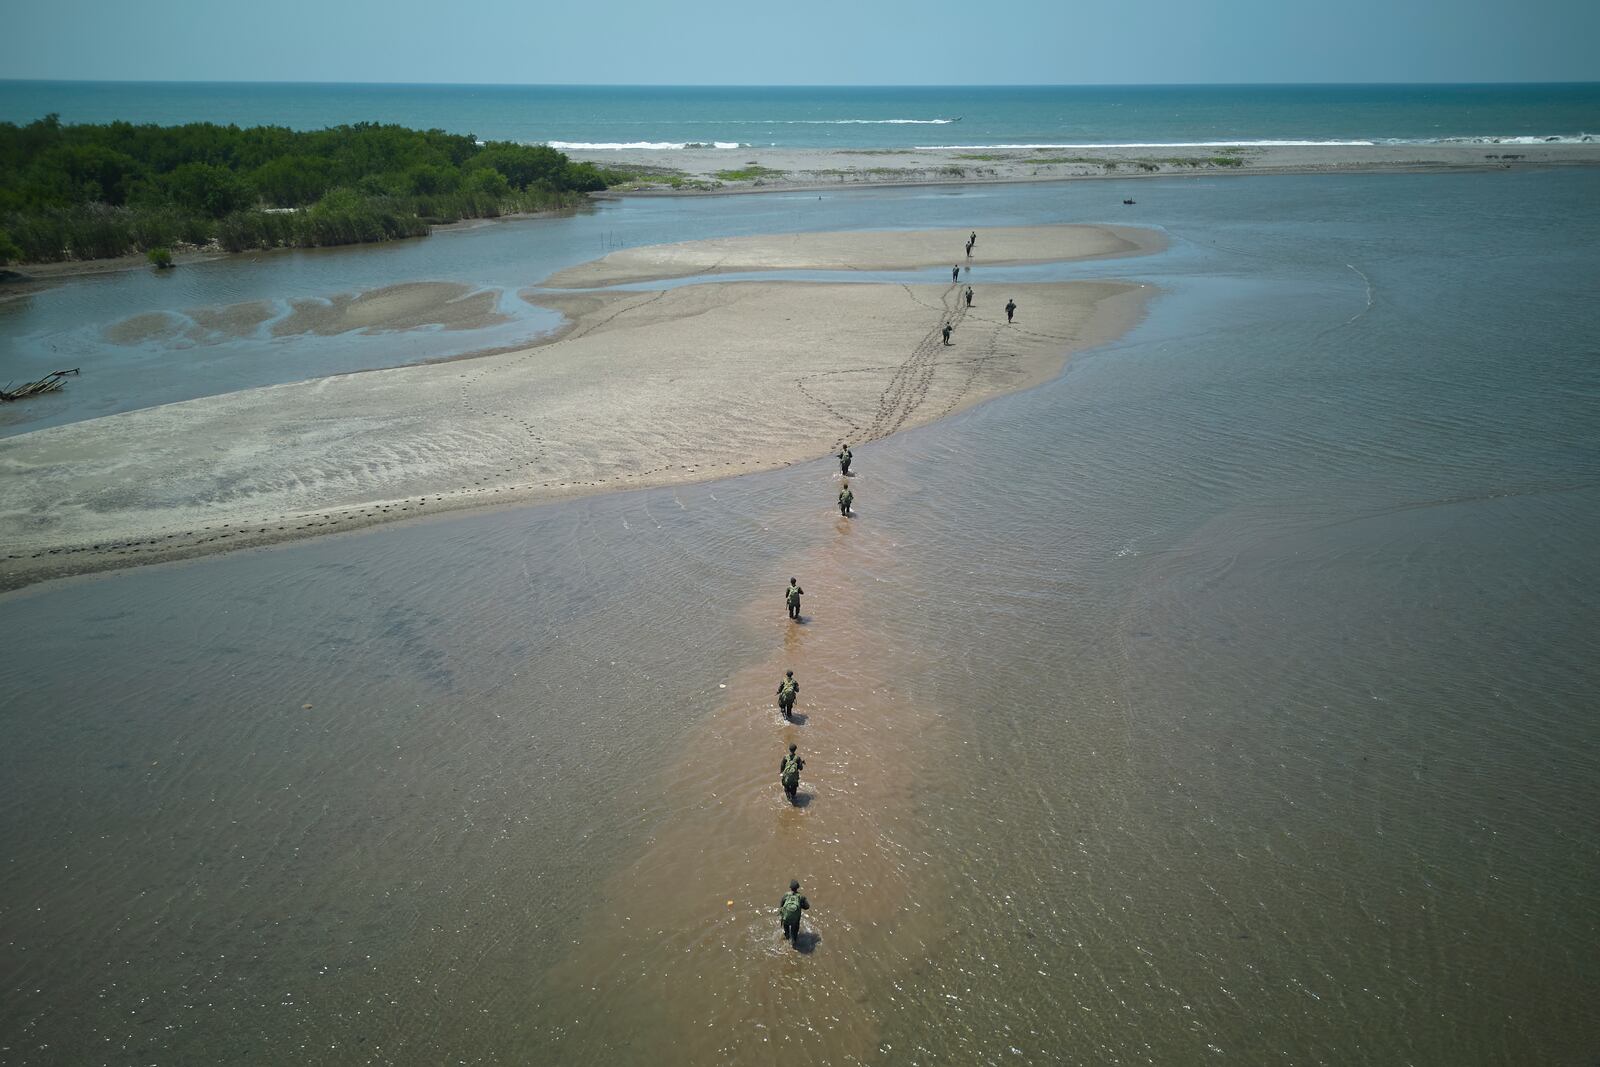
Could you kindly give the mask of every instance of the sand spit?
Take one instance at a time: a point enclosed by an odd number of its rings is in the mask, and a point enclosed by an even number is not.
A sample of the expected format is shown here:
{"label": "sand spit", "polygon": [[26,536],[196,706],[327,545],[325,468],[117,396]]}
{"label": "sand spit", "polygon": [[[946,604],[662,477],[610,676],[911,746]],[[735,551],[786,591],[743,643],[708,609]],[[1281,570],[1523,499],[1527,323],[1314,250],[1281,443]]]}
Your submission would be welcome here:
{"label": "sand spit", "polygon": [[[929,148],[848,150],[791,148],[571,151],[571,158],[611,166],[637,167],[647,177],[622,191],[675,195],[711,192],[777,191],[877,184],[894,185],[953,184],[1242,173],[1272,174],[1425,171],[1600,164],[1600,143],[1552,143],[1530,144],[1459,143],[1455,144],[1135,146],[950,146]],[[721,177],[733,171],[751,175],[736,181]]]}
{"label": "sand spit", "polygon": [[[317,535],[454,508],[546,500],[604,491],[685,482],[783,466],[823,455],[839,441],[865,442],[1050,378],[1072,352],[1119,335],[1140,315],[1148,287],[1124,283],[1084,282],[986,287],[979,277],[976,305],[961,307],[958,287],[827,283],[711,283],[667,290],[551,295],[547,302],[575,319],[572,328],[549,344],[470,359],[332,377],[214,396],[38,431],[0,441],[0,589],[55,577]],[[1007,325],[1002,305],[1011,296],[1020,306],[1017,323]],[[895,240],[894,234],[861,234],[870,249]],[[946,319],[956,326],[948,347],[939,336]]]}
{"label": "sand spit", "polygon": [[208,343],[247,336],[255,333],[259,327],[279,313],[279,309],[271,302],[257,300],[219,307],[190,308],[186,313],[194,324],[190,334],[192,338]]}
{"label": "sand spit", "polygon": [[170,312],[147,312],[131,316],[106,326],[102,331],[102,338],[112,344],[131,346],[141,345],[156,340],[171,340],[179,336],[184,328],[183,318]]}
{"label": "sand spit", "polygon": [[214,344],[251,335],[281,311],[268,301],[250,301],[236,304],[188,309],[181,314],[169,312],[150,312],[134,315],[107,326],[102,330],[102,337],[109,343],[126,346],[136,346],[158,341],[188,345]]}
{"label": "sand spit", "polygon": [[911,270],[960,264],[1009,265],[1132,255],[1158,251],[1165,240],[1153,230],[1114,226],[1061,225],[983,230],[970,261],[962,253],[969,233],[946,230],[879,233],[843,232],[724,238],[636,248],[611,253],[598,260],[554,273],[544,284],[556,288],[586,288],[710,274],[781,270],[845,270],[868,271]]}
{"label": "sand spit", "polygon": [[423,282],[399,284],[356,294],[338,294],[325,300],[295,300],[291,314],[270,327],[274,337],[308,334],[327,336],[358,330],[369,333],[404,330],[435,326],[456,330],[481,328],[510,321],[496,311],[497,290],[475,290],[459,283]]}
{"label": "sand spit", "polygon": [[510,320],[497,310],[500,291],[444,282],[421,282],[399,284],[358,293],[340,293],[327,298],[294,300],[286,313],[281,304],[260,300],[224,305],[186,309],[182,312],[147,312],[131,316],[103,328],[102,337],[111,344],[137,346],[159,341],[180,347],[221,343],[256,334],[266,323],[274,338],[310,335],[327,336],[356,331],[370,334],[428,328],[471,330],[500,324]]}

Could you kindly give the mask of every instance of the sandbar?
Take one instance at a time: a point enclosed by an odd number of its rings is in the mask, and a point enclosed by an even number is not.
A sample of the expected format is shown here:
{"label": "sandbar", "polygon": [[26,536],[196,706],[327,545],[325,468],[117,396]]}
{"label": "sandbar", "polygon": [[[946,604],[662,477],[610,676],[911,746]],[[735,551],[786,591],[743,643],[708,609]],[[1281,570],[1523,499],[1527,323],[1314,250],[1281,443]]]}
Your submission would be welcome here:
{"label": "sandbar", "polygon": [[309,335],[330,336],[350,332],[373,334],[421,329],[472,330],[506,323],[510,318],[498,311],[499,291],[446,282],[408,282],[361,292],[335,294],[325,298],[308,298],[291,301],[285,314],[281,305],[262,300],[187,309],[182,312],[147,312],[136,314],[104,327],[102,337],[111,344],[137,346],[159,341],[182,346],[215,344],[255,334],[264,324],[275,338]]}
{"label": "sandbar", "polygon": [[[445,363],[407,366],[246,390],[39,430],[0,441],[0,589],[49,578],[323,534],[450,509],[557,499],[590,493],[709,479],[816,459],[846,440],[857,446],[1055,376],[1071,353],[1116,337],[1139,318],[1150,286],[1097,280],[986,287],[979,278],[976,305],[966,308],[958,286],[831,282],[710,282],[667,289],[543,294],[539,300],[565,313],[572,325],[548,344]],[[860,234],[864,259],[884,252],[894,235]],[[1002,305],[1009,296],[1020,306],[1017,321],[1008,325]],[[955,323],[949,346],[939,336],[946,319]]]}
{"label": "sandbar", "polygon": [[280,312],[271,302],[258,300],[226,305],[187,309],[182,314],[171,312],[147,312],[134,315],[108,325],[102,331],[102,338],[110,343],[125,346],[137,346],[156,341],[176,342],[181,340],[195,345],[214,344],[250,335]]}
{"label": "sandbar", "polygon": [[477,329],[510,321],[496,311],[498,291],[477,289],[457,283],[439,282],[418,282],[398,284],[359,293],[337,294],[326,299],[294,300],[291,313],[270,327],[275,337],[309,334],[327,336],[358,330],[367,333],[407,330],[435,326],[447,329]]}
{"label": "sandbar", "polygon": [[1165,245],[1159,233],[1149,229],[1103,225],[1058,225],[1050,226],[984,229],[968,259],[964,250],[969,231],[855,231],[733,237],[625,249],[552,275],[544,284],[554,288],[595,287],[711,274],[785,270],[839,270],[872,271],[909,270],[970,264],[991,266],[1116,257],[1154,252]]}

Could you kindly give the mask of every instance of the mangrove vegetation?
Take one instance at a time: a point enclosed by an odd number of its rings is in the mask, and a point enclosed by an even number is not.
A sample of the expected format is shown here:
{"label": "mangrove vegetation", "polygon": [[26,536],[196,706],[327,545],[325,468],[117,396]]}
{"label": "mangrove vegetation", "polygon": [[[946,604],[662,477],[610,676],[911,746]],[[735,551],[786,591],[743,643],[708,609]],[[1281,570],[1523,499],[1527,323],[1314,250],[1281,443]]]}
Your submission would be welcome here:
{"label": "mangrove vegetation", "polygon": [[569,206],[609,184],[607,173],[546,146],[477,141],[473,136],[366,123],[310,131],[197,123],[170,127],[124,123],[64,125],[53,115],[25,125],[0,122],[0,263],[103,258],[182,247],[218,247],[228,250],[337,245],[425,235],[433,224]]}

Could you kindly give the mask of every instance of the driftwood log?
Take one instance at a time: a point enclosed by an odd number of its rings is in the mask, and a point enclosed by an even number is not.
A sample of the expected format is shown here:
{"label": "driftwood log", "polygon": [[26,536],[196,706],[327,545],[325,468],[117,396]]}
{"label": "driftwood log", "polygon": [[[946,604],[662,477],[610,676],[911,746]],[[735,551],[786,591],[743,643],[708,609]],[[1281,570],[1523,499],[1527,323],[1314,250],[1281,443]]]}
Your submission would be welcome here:
{"label": "driftwood log", "polygon": [[62,387],[66,375],[79,375],[79,368],[55,371],[38,380],[24,384],[15,390],[11,390],[8,383],[7,389],[0,389],[0,401],[9,402],[58,390]]}

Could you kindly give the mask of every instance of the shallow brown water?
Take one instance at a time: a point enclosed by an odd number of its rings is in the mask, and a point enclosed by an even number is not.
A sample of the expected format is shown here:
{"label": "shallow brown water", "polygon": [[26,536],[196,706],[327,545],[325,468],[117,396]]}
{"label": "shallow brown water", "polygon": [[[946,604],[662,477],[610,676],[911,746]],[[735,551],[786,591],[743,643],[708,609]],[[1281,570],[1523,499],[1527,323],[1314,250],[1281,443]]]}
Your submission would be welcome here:
{"label": "shallow brown water", "polygon": [[[792,1063],[1590,1064],[1597,1029],[1600,746],[1592,636],[1600,626],[1593,304],[1592,177],[1190,183],[1193,199],[1170,209],[1175,250],[1146,268],[1165,293],[1129,340],[1074,361],[1060,382],[858,450],[857,519],[838,520],[829,463],[707,485],[453,518],[52,586],[4,597],[0,905],[0,1060],[21,1063],[749,1062],[779,1048]],[[778,940],[775,901],[790,876],[806,883],[813,951],[798,954]],[[775,766],[789,735],[807,755],[805,809],[783,806]],[[786,665],[802,678],[801,727],[779,724],[770,694]],[[778,593],[791,573],[807,588],[805,627],[786,623]],[[1475,260],[1486,227],[1503,254]]]}
{"label": "shallow brown water", "polygon": [[[863,617],[864,600],[902,579],[886,534],[860,519],[824,519],[812,513],[795,520],[815,529],[825,546],[783,561],[768,592],[744,611],[758,650],[755,661],[729,678],[723,699],[678,743],[655,784],[661,820],[635,861],[603,887],[600,904],[584,919],[573,954],[550,974],[540,1008],[561,1023],[540,1055],[567,1062],[747,1063],[767,1055],[796,1056],[805,1061],[862,1061],[877,1049],[892,1002],[880,993],[905,979],[941,921],[941,901],[910,819],[941,741],[940,713],[916,694],[912,664],[882,643]],[[794,876],[813,903],[796,950],[778,937],[776,902]],[[782,797],[775,766],[791,742],[807,762],[795,806]],[[802,687],[793,723],[785,722],[774,706],[775,684],[792,668]],[[803,577],[803,620],[787,620],[780,594],[784,569]]]}

